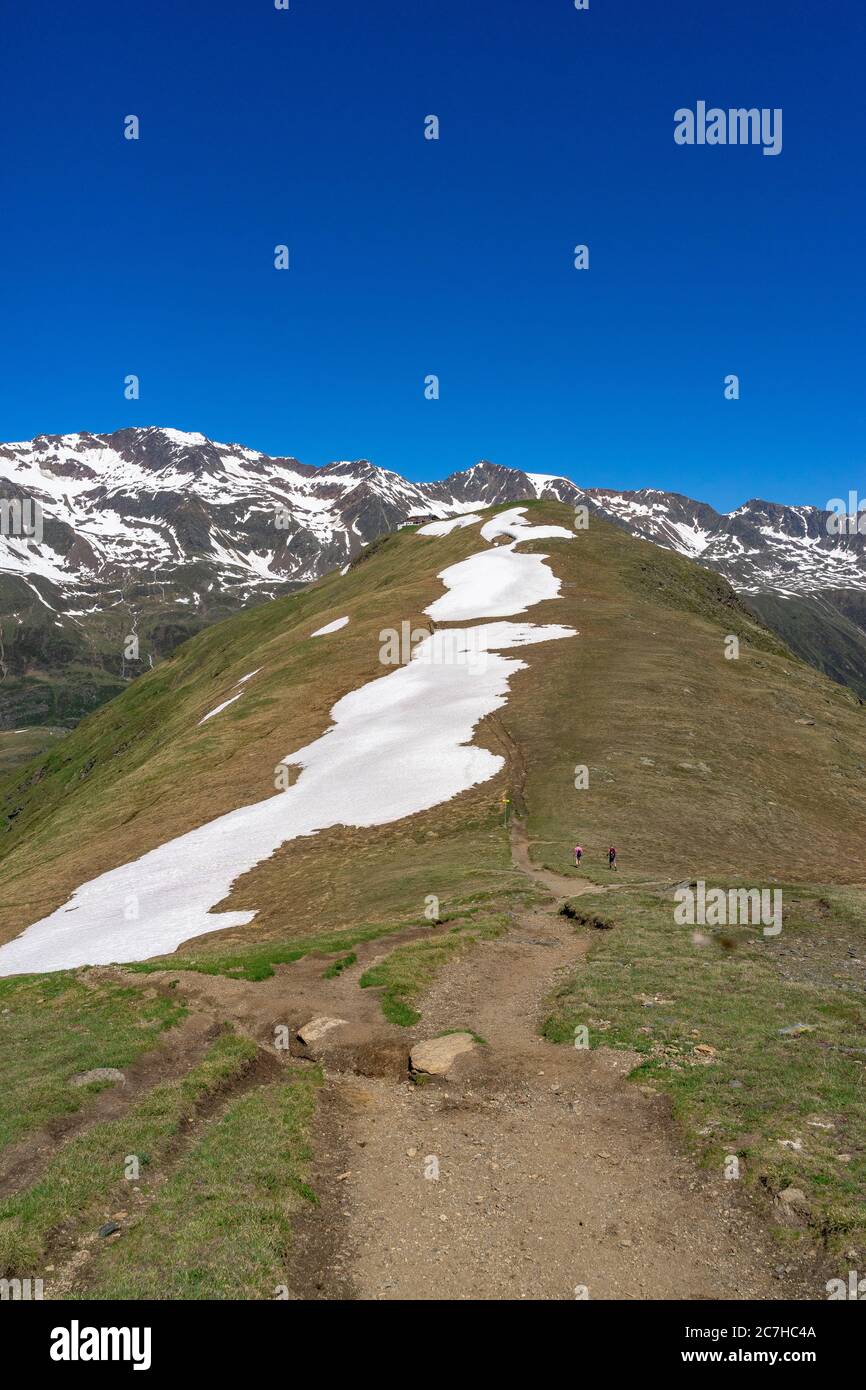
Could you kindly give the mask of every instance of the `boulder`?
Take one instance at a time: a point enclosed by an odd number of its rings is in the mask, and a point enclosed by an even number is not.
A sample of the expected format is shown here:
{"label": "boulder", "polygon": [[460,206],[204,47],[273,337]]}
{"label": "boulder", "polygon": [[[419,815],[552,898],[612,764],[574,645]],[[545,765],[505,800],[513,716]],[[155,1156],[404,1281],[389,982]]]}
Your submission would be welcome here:
{"label": "boulder", "polygon": [[308,1046],[319,1042],[329,1033],[335,1029],[346,1025],[347,1021],[338,1017],[318,1016],[310,1021],[298,1030],[297,1036],[301,1042]]}
{"label": "boulder", "polygon": [[443,1075],[448,1072],[458,1057],[473,1050],[476,1044],[472,1034],[465,1032],[449,1034],[418,1043],[411,1049],[410,1058],[412,1070],[433,1075]]}

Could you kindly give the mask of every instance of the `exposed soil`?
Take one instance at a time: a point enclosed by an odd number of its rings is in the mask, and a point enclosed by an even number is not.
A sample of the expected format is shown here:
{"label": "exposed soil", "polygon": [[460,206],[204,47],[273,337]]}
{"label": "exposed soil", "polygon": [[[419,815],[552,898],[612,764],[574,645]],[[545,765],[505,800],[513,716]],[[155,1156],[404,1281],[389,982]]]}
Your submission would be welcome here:
{"label": "exposed soil", "polygon": [[[510,933],[456,961],[444,971],[426,999],[415,1036],[431,1037],[450,1028],[470,1028],[486,1042],[456,1062],[452,1074],[423,1085],[330,1077],[321,1111],[327,1132],[314,1180],[321,1198],[321,1226],[331,1242],[330,1258],[305,1236],[302,1297],[344,1297],[348,1287],[362,1300],[565,1298],[684,1299],[815,1297],[820,1286],[803,1272],[785,1271],[770,1233],[730,1184],[703,1176],[680,1150],[664,1098],[625,1080],[638,1056],[606,1049],[586,1051],[547,1044],[538,1034],[538,1009],[562,971],[574,968],[588,945],[552,907],[523,915]],[[557,898],[596,888],[538,868],[531,861],[525,836],[518,825],[513,836],[515,862]]]}
{"label": "exposed soil", "polygon": [[[192,1016],[158,1048],[128,1070],[126,1085],[101,1093],[83,1114],[64,1122],[63,1134],[117,1113],[156,1079],[186,1071],[214,1033],[228,1022],[258,1041],[269,1078],[292,1059],[274,1043],[280,1028],[292,1035],[315,1014],[335,1015],[349,1022],[319,1054],[292,1043],[294,1058],[321,1055],[326,1072],[315,1123],[312,1183],[320,1202],[297,1218],[292,1295],[299,1299],[424,1300],[433,1299],[763,1299],[822,1296],[818,1273],[787,1266],[767,1224],[732,1184],[699,1171],[681,1149],[664,1096],[626,1080],[638,1055],[604,1048],[584,1050],[548,1044],[538,1033],[540,1009],[562,973],[578,967],[592,937],[556,911],[563,899],[599,890],[596,884],[534,865],[523,827],[512,826],[513,863],[549,898],[549,905],[522,913],[499,939],[481,942],[444,968],[422,1005],[423,1020],[410,1031],[383,1021],[377,991],[358,989],[359,974],[399,945],[449,928],[415,928],[357,946],[358,962],[333,979],[323,979],[327,959],[311,954],[259,983],[176,970],[122,978],[184,998]],[[465,1028],[484,1039],[443,1078],[410,1081],[406,1064],[411,1041]],[[92,1236],[57,1250],[58,1278],[65,1289],[86,1282]],[[58,1134],[36,1136],[4,1166],[3,1181],[14,1186],[26,1162],[28,1181]]]}

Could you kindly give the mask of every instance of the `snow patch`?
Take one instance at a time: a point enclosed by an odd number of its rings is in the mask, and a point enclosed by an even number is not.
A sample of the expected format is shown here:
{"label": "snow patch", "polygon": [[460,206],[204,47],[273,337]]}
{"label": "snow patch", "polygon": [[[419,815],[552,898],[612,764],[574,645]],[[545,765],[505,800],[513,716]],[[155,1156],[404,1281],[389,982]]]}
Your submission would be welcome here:
{"label": "snow patch", "polygon": [[242,691],[221,703],[216,707],[205,715],[198,723],[197,727],[201,725],[209,720],[232,704],[242,696]]}
{"label": "snow patch", "polygon": [[320,628],[311,634],[311,638],[329,634],[339,630],[346,626],[350,620],[348,616],[343,616]]}
{"label": "snow patch", "polygon": [[431,522],[419,528],[417,532],[418,535],[442,537],[448,535],[455,529],[462,528],[481,521],[483,517],[473,513],[450,519]]}

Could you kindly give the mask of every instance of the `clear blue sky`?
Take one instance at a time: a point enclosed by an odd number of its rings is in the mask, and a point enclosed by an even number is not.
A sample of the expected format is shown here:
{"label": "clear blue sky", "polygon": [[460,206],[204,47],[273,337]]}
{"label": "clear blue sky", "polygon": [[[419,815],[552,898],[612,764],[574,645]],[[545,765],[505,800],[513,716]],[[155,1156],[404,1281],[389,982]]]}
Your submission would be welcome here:
{"label": "clear blue sky", "polygon": [[[49,1],[5,6],[0,51],[2,149],[0,439],[138,424],[172,425],[312,462],[364,457],[418,479],[439,477],[483,457],[596,485],[675,488],[726,509],[751,496],[820,503],[866,484],[864,189],[866,28],[862,0],[592,0],[586,13],[564,0],[293,0],[287,13],[265,0]],[[782,107],[784,149],[775,159],[752,147],[677,147],[672,113],[701,99],[718,106]],[[590,272],[573,270],[572,246],[590,245]],[[122,399],[126,373],[141,376],[141,401]],[[274,244],[290,245],[291,270],[273,269]],[[725,374],[741,377],[740,401],[723,399]],[[123,140],[125,115],[140,116],[141,140]],[[423,139],[424,116],[440,117],[440,141]],[[439,374],[441,399],[424,400],[426,374]]]}

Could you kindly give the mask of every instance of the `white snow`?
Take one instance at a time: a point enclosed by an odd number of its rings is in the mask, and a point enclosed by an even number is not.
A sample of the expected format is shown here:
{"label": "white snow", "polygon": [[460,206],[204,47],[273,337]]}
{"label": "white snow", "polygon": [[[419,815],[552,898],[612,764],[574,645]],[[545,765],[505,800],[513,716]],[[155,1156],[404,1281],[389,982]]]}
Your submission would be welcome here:
{"label": "white snow", "polygon": [[502,617],[526,612],[529,607],[541,601],[558,597],[560,583],[547,566],[543,555],[525,555],[517,553],[513,546],[503,546],[492,550],[478,553],[445,569],[439,576],[449,591],[427,607],[424,611],[436,621],[461,621],[481,617]]}
{"label": "white snow", "polygon": [[555,538],[573,539],[573,532],[557,525],[537,526],[530,526],[522,520],[526,508],[520,507],[510,509],[495,516],[481,528],[481,536],[488,541],[492,541],[503,534],[519,540],[525,540]]}
{"label": "white snow", "polygon": [[573,539],[572,531],[556,526],[528,526],[520,520],[525,509],[519,507],[500,514],[481,527],[481,536],[489,542],[502,534],[515,537],[512,543],[476,553],[446,569],[438,575],[449,591],[426,608],[425,612],[436,621],[457,621],[485,617],[500,617],[522,613],[535,604],[559,596],[560,582],[545,563],[546,555],[519,553],[515,548],[520,541],[553,537]]}
{"label": "white snow", "polygon": [[[198,727],[203,724],[239,699],[244,692],[241,690],[236,694],[224,701],[205,715],[202,719],[198,721]],[[236,682],[236,686],[242,686],[260,671],[263,668],[257,668],[242,677]]]}
{"label": "white snow", "polygon": [[350,620],[348,616],[343,616],[321,627],[311,634],[311,638],[329,634],[339,630],[346,626]]}
{"label": "white snow", "polygon": [[[287,755],[282,762],[303,769],[293,787],[228,813],[80,886],[65,904],[0,949],[0,971],[5,974],[52,971],[81,965],[136,960],[168,952],[198,935],[251,923],[256,910],[213,911],[240,877],[275,852],[283,842],[338,824],[360,827],[387,824],[431,808],[496,775],[504,759],[471,741],[476,723],[506,703],[509,679],[526,663],[499,653],[512,648],[575,636],[574,629],[558,625],[501,622],[468,628],[437,630],[414,648],[410,662],[342,697],[331,710],[332,725],[312,743]],[[558,595],[559,583],[537,555],[518,555],[513,544],[474,556],[440,575],[450,590],[442,601],[462,616],[480,611],[497,616]],[[523,527],[521,538],[543,529]]]}
{"label": "white snow", "polygon": [[536,497],[540,497],[547,488],[557,492],[557,485],[564,485],[566,489],[575,486],[572,482],[561,475],[553,475],[537,473],[527,473],[526,476],[535,488]]}
{"label": "white snow", "polygon": [[243,691],[242,691],[221,703],[205,715],[202,719],[198,721],[198,726],[200,726],[242,697]]}
{"label": "white snow", "polygon": [[465,527],[481,521],[481,516],[473,513],[446,520],[435,521],[418,528],[417,535],[442,537],[448,535],[455,529]]}

